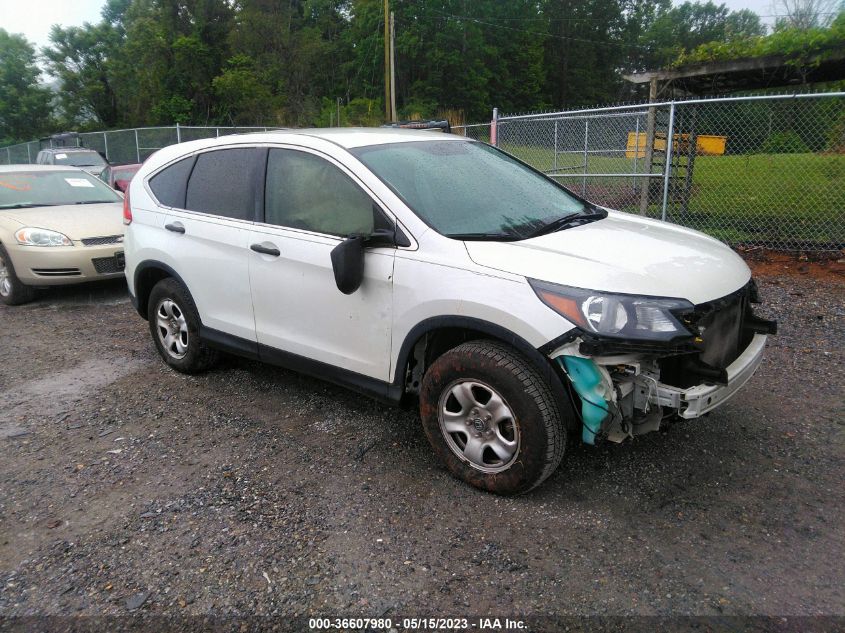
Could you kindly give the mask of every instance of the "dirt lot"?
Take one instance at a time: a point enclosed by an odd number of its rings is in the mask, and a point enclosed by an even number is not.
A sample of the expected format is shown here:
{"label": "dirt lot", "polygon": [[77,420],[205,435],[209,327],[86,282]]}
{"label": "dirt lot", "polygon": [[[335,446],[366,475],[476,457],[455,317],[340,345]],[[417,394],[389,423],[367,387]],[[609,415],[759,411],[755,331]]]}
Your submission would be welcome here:
{"label": "dirt lot", "polygon": [[32,305],[0,312],[0,616],[82,614],[403,616],[628,615],[845,615],[845,395],[845,283],[839,272],[811,273],[795,267],[760,269],[765,315],[779,320],[781,328],[759,373],[738,397],[705,419],[679,424],[627,444],[590,448],[572,442],[560,470],[538,490],[520,498],[501,498],[476,491],[450,477],[433,459],[414,411],[393,410],[324,383],[256,363],[231,358],[206,376],[186,377],[167,370],[155,355],[145,323],[132,310],[121,284],[51,292]]}

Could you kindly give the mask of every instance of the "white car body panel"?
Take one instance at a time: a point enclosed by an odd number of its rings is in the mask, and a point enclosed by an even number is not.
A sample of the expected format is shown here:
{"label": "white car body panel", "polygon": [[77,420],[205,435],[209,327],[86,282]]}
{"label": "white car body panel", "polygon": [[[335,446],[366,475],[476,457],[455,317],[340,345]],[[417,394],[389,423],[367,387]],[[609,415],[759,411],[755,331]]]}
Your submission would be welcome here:
{"label": "white car body panel", "polygon": [[360,288],[349,296],[338,292],[329,254],[342,240],[312,233],[259,224],[251,234],[249,242],[280,249],[280,257],[250,252],[249,267],[258,343],[384,381],[389,381],[393,275],[395,248],[370,249],[365,256],[365,278]]}
{"label": "white car body panel", "polygon": [[206,327],[252,341],[256,341],[256,333],[249,279],[248,261],[249,251],[249,238],[253,223],[244,221],[179,210],[170,210],[163,223],[181,225],[185,228],[184,234],[166,230],[161,231],[164,250],[175,254],[177,265],[173,268],[179,271],[197,306],[202,307],[203,323]]}
{"label": "white car body panel", "polygon": [[722,243],[696,231],[619,212],[610,212],[607,219],[517,242],[467,242],[466,246],[471,258],[480,265],[558,284],[608,292],[686,299],[695,305],[728,295],[745,285],[751,277],[750,269],[735,252]]}

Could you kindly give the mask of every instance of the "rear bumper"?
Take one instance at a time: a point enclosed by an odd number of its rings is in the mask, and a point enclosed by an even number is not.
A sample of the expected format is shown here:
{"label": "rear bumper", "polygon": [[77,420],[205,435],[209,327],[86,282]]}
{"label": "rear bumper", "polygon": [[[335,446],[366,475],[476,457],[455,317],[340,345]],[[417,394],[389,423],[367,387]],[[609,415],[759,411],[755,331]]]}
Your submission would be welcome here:
{"label": "rear bumper", "polygon": [[651,403],[676,409],[681,417],[691,419],[702,416],[728,400],[743,387],[754,374],[762,362],[767,336],[763,334],[755,334],[747,348],[726,369],[728,380],[726,385],[699,385],[685,389],[680,389],[659,383],[650,398]]}
{"label": "rear bumper", "polygon": [[89,247],[78,245],[66,247],[7,246],[17,277],[25,284],[32,286],[57,286],[123,277],[123,245],[119,243]]}

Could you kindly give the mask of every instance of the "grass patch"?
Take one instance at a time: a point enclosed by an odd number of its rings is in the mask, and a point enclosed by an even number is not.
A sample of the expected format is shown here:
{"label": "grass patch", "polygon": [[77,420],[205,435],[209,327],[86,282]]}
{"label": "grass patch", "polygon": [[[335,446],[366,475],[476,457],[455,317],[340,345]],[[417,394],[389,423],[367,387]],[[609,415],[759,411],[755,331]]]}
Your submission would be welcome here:
{"label": "grass patch", "polygon": [[[797,154],[765,154],[722,156],[698,156],[695,161],[691,193],[686,210],[680,206],[680,190],[673,188],[667,215],[669,220],[706,232],[731,243],[748,242],[765,243],[839,245],[845,244],[845,155]],[[587,178],[586,195],[599,203],[634,212],[639,210],[637,188],[632,178]],[[583,154],[559,154],[556,163],[552,149],[542,147],[509,145],[502,148],[543,171],[582,174],[584,170]],[[587,156],[587,173],[643,173],[643,159],[635,160],[619,156]],[[652,185],[648,215],[659,218],[662,199],[662,179],[657,177]],[[559,179],[577,192],[581,192],[584,179],[578,177]],[[682,182],[676,182],[673,187],[682,187]]]}

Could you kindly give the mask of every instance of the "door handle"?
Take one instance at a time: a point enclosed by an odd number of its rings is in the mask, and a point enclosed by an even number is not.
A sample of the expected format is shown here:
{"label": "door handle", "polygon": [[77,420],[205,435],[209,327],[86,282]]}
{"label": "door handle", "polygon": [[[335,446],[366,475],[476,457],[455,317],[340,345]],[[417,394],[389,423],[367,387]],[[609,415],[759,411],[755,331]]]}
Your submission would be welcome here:
{"label": "door handle", "polygon": [[255,252],[272,256],[276,257],[280,256],[280,249],[273,247],[267,247],[260,244],[252,244],[250,247],[251,250]]}
{"label": "door handle", "polygon": [[185,228],[181,223],[175,222],[177,223],[169,223],[165,225],[165,229],[169,231],[181,234],[185,234]]}

